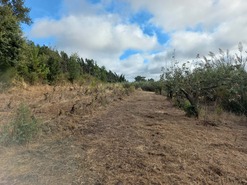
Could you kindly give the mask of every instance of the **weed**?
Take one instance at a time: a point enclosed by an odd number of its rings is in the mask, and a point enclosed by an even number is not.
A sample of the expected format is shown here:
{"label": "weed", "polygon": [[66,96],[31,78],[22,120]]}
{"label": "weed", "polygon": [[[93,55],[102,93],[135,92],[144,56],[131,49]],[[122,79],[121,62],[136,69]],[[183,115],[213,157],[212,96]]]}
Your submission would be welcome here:
{"label": "weed", "polygon": [[187,116],[190,117],[198,117],[197,112],[197,108],[190,104],[191,103],[187,100],[184,100],[182,107],[184,111],[185,111]]}
{"label": "weed", "polygon": [[223,109],[219,106],[218,105],[215,109],[216,114],[220,116],[223,112]]}
{"label": "weed", "polygon": [[122,85],[125,90],[125,94],[129,95],[129,94],[134,92],[135,90],[135,86],[129,83],[125,83]]}
{"label": "weed", "polygon": [[0,142],[8,145],[9,144],[23,144],[27,143],[33,139],[37,134],[39,129],[39,125],[37,119],[32,115],[30,110],[26,104],[22,103],[21,103],[18,108],[16,112],[16,115],[12,122],[8,124],[4,125],[0,131]]}

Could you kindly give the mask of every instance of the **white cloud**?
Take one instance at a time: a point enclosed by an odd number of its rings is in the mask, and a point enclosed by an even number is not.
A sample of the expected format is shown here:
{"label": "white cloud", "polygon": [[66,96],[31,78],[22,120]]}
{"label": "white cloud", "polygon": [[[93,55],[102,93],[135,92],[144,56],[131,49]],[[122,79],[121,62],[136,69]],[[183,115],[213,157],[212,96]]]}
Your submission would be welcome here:
{"label": "white cloud", "polygon": [[[56,41],[55,46],[60,50],[64,50],[69,53],[76,52],[83,58],[94,58],[100,65],[104,65],[109,69],[126,75],[129,79],[139,75],[150,77],[156,77],[160,72],[161,67],[166,66],[171,59],[171,52],[175,49],[177,58],[183,60],[195,58],[197,54],[206,55],[210,51],[217,52],[218,48],[227,49],[234,49],[240,41],[246,46],[247,40],[245,36],[247,32],[247,20],[245,15],[247,11],[247,0],[207,0],[156,0],[152,1],[148,0],[103,0],[95,5],[91,5],[85,0],[64,0],[61,19],[40,19],[35,21],[31,31],[31,37],[36,38],[55,37]],[[160,27],[171,36],[168,42],[162,46],[158,43],[155,33],[153,36],[146,35],[141,29],[141,25],[128,23],[128,16],[132,15],[138,11],[143,9],[149,11],[153,16],[150,22]],[[128,11],[125,6],[120,13],[110,13],[105,10],[105,7],[113,3],[117,4],[120,2],[128,2],[130,5]],[[144,52],[132,56],[120,62],[119,58],[125,49],[136,49]],[[156,54],[150,54],[155,49],[164,51]],[[144,60],[149,60],[149,63],[144,63]]]}
{"label": "white cloud", "polygon": [[45,37],[52,36],[56,38],[58,42],[59,47],[65,47],[82,49],[90,51],[105,52],[120,52],[125,49],[129,48],[146,50],[154,48],[157,44],[156,37],[151,37],[143,34],[143,33],[139,27],[135,25],[131,25],[117,24],[111,20],[111,17],[83,16],[85,15],[78,16],[72,16],[65,17],[60,20],[50,20],[46,19],[36,22],[32,30],[31,35],[34,37]]}
{"label": "white cloud", "polygon": [[236,47],[237,43],[240,42],[247,44],[247,37],[245,36],[247,32],[247,19],[243,16],[241,17],[237,17],[233,20],[222,23],[212,35],[214,39],[214,45],[224,46],[224,48],[229,49]]}
{"label": "white cloud", "polygon": [[213,49],[215,49],[216,48],[212,48],[214,43],[214,41],[212,35],[207,33],[194,32],[184,31],[180,31],[172,34],[169,44],[170,47],[176,49],[176,54],[179,56],[186,58],[197,57],[195,56],[199,53],[204,54]]}
{"label": "white cloud", "polygon": [[[32,37],[55,37],[56,41],[56,47],[60,50],[64,50],[71,53],[73,52],[77,52],[83,57],[88,58],[92,58],[98,61],[100,65],[105,65],[110,68],[113,64],[113,62],[117,62],[119,57],[123,51],[130,48],[133,49],[143,50],[144,51],[151,50],[157,46],[157,40],[155,36],[149,36],[144,34],[140,28],[136,25],[123,24],[116,22],[112,15],[96,16],[86,16],[82,15],[78,16],[71,15],[62,18],[61,20],[50,20],[48,19],[40,20],[35,23],[31,32]],[[110,63],[100,62],[105,61],[110,58],[111,59]],[[131,65],[135,66],[136,62]]]}
{"label": "white cloud", "polygon": [[[247,39],[244,36],[247,30],[247,20],[245,15],[247,11],[247,1],[243,0],[237,0],[233,1],[229,0],[207,0],[209,1],[201,0],[157,0],[153,1],[145,0],[128,0],[134,10],[146,9],[153,14],[152,22],[162,27],[165,31],[170,32],[171,38],[169,42],[169,46],[175,48],[182,53],[179,54],[193,57],[195,53],[202,53],[204,54],[210,50],[214,50],[221,47],[231,49],[239,42],[247,43]],[[188,31],[189,28],[195,31]],[[199,30],[197,30],[199,26]]]}
{"label": "white cloud", "polygon": [[212,29],[223,22],[230,20],[233,20],[237,17],[243,17],[247,9],[247,1],[243,0],[237,0],[233,1],[229,0],[185,0],[157,0],[153,1],[147,0],[128,0],[134,10],[145,9],[150,11],[154,16],[152,21],[157,24],[163,27],[167,31],[186,29],[187,28],[196,26],[201,23],[205,29]]}
{"label": "white cloud", "polygon": [[146,71],[146,65],[144,63],[144,59],[143,55],[139,54],[136,54],[129,57],[129,58],[123,61],[119,61],[117,66],[115,70],[119,72],[121,71],[122,73],[122,70],[124,74],[128,74],[127,75],[126,77],[130,79],[132,78],[132,80],[135,76],[144,74]]}

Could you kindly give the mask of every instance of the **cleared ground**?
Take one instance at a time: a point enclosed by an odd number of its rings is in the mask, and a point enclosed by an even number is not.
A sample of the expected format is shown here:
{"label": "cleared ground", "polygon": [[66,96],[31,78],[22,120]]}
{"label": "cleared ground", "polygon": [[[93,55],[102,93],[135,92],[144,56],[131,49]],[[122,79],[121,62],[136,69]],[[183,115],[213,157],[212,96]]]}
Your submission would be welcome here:
{"label": "cleared ground", "polygon": [[[245,119],[239,119],[235,121],[227,117],[216,126],[211,126],[200,120],[185,117],[183,112],[175,108],[165,97],[141,91],[137,91],[129,96],[113,97],[109,104],[90,109],[86,109],[90,102],[83,107],[80,103],[80,99],[73,98],[73,102],[63,100],[41,104],[46,101],[46,97],[42,96],[41,100],[37,100],[40,104],[33,102],[33,111],[44,120],[43,133],[38,140],[26,146],[18,146],[0,147],[0,185],[10,184],[51,185],[83,184],[90,185],[123,185],[131,184],[135,185],[148,184],[158,185],[165,184],[247,184],[247,124]],[[7,117],[7,112],[2,110],[1,115]],[[1,95],[6,97],[1,99],[2,103],[10,95]],[[24,99],[29,100],[24,94]],[[74,104],[75,109],[71,110]],[[73,93],[75,90],[70,89]]]}

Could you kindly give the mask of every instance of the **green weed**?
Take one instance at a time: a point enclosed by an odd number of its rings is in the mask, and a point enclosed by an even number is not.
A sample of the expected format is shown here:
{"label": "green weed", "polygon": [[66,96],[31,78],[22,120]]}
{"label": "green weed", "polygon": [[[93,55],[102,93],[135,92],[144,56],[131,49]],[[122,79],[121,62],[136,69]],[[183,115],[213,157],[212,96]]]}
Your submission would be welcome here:
{"label": "green weed", "polygon": [[0,142],[4,144],[25,144],[29,142],[37,135],[39,128],[39,124],[36,118],[32,115],[30,110],[28,106],[23,103],[21,103],[18,108],[16,112],[16,114],[13,120],[9,123],[3,126],[0,131]]}

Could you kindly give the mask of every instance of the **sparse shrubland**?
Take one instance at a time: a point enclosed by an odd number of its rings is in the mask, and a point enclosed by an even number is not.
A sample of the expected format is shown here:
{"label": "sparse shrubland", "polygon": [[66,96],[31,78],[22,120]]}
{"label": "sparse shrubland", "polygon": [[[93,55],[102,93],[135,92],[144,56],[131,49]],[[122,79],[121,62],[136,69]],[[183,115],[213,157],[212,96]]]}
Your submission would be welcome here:
{"label": "sparse shrubland", "polygon": [[[68,55],[64,51],[59,52],[46,46],[40,46],[24,39],[22,35],[20,24],[32,22],[28,16],[29,9],[24,6],[24,0],[0,0],[0,176],[0,184],[23,184],[27,185],[40,184],[191,184],[247,184],[246,172],[247,140],[246,130],[247,84],[247,74],[240,44],[240,54],[233,57],[221,50],[219,55],[210,54],[211,58],[198,59],[198,65],[187,63],[181,66],[177,64],[163,72],[159,81],[151,79],[146,80],[144,76],[137,76],[134,83],[128,83],[123,75],[119,75],[100,66],[94,60],[81,58],[76,54]],[[145,90],[168,96],[178,106],[185,110],[188,116],[199,116],[206,120],[211,116],[216,120],[218,115],[226,115],[223,126],[216,129],[212,127],[205,128],[201,123],[201,119],[191,119],[185,116],[183,111],[174,106],[163,96],[158,96]],[[238,116],[226,113],[227,111],[246,116]],[[216,122],[207,122],[214,126]],[[212,109],[215,114],[208,114]]]}
{"label": "sparse shrubland", "polygon": [[[246,174],[245,161],[247,149],[246,144],[246,120],[241,120],[235,117],[226,117],[225,124],[217,128],[203,126],[200,120],[186,118],[183,112],[172,105],[165,97],[142,91],[137,91],[130,96],[126,96],[126,89],[120,84],[98,84],[94,83],[87,86],[80,86],[76,84],[69,84],[61,86],[51,86],[47,85],[37,86],[28,86],[24,89],[13,88],[0,95],[0,125],[7,123],[13,115],[20,102],[25,102],[37,119],[41,118],[39,140],[29,141],[28,145],[7,147],[0,145],[0,181],[6,184],[71,184],[95,184],[99,183],[114,184],[119,182],[147,184],[158,182],[165,184],[172,184],[175,177],[180,177],[175,179],[178,184],[201,184],[205,183],[218,184],[242,184],[246,182]],[[133,86],[126,85],[130,90]]]}
{"label": "sparse shrubland", "polygon": [[[62,85],[51,86],[47,85],[34,86],[18,87],[11,88],[2,93],[0,99],[0,120],[1,132],[0,136],[2,143],[11,144],[11,143],[24,144],[32,140],[36,132],[35,128],[40,126],[43,134],[48,132],[52,134],[62,134],[57,130],[62,131],[66,130],[71,127],[76,128],[79,123],[70,123],[71,117],[75,117],[80,116],[80,117],[93,115],[96,110],[106,107],[110,103],[123,100],[127,96],[134,92],[133,86],[125,86],[121,83],[115,84],[110,83],[106,84],[99,81],[91,81],[91,83],[86,85],[86,84],[81,85],[76,83],[72,84],[67,83]],[[43,123],[38,124],[37,119],[42,121]],[[23,101],[27,104],[22,104]],[[58,120],[63,119],[63,122]]]}
{"label": "sparse shrubland", "polygon": [[203,106],[214,106],[216,110],[222,109],[240,115],[247,115],[247,85],[246,58],[242,57],[243,47],[239,42],[239,52],[241,53],[233,56],[229,54],[229,51],[225,52],[220,49],[217,55],[211,52],[209,54],[210,58],[203,57],[203,59],[197,58],[196,64],[191,65],[190,61],[180,66],[178,62],[173,65],[170,69],[165,69],[163,75],[164,87],[168,97],[174,101],[176,105],[184,109],[188,115],[198,117]]}

